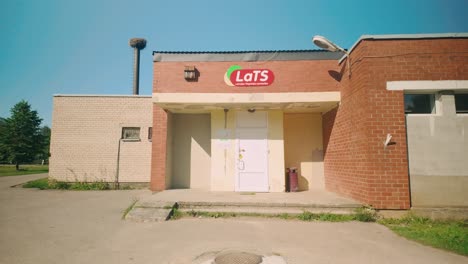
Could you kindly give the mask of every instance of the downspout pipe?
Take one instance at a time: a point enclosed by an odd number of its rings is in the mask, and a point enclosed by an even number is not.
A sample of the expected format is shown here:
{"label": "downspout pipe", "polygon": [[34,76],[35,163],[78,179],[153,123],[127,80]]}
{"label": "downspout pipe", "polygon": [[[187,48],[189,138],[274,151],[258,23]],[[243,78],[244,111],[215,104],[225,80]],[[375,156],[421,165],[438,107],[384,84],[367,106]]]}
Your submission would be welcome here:
{"label": "downspout pipe", "polygon": [[114,189],[119,189],[120,186],[119,181],[119,177],[120,161],[120,157],[121,143],[122,139],[120,138],[119,137],[118,144],[117,160],[116,163],[116,171],[115,180]]}

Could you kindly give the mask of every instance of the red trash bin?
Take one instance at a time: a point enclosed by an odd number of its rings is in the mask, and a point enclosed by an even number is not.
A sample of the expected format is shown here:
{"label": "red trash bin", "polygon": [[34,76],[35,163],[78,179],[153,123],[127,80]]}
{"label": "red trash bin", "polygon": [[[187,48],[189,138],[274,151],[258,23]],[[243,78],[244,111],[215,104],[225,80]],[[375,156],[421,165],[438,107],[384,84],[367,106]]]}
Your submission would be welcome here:
{"label": "red trash bin", "polygon": [[298,190],[298,181],[297,168],[293,167],[289,168],[287,168],[289,186],[289,191],[292,192],[297,192]]}

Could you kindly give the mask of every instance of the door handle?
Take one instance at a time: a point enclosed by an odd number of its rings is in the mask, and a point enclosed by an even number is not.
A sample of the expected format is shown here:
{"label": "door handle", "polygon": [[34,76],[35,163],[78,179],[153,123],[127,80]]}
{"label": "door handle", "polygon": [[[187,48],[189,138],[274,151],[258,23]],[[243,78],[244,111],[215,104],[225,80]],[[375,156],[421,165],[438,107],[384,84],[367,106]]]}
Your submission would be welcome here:
{"label": "door handle", "polygon": [[239,159],[238,166],[239,171],[240,170],[244,170],[245,169],[245,165],[244,161],[240,160]]}

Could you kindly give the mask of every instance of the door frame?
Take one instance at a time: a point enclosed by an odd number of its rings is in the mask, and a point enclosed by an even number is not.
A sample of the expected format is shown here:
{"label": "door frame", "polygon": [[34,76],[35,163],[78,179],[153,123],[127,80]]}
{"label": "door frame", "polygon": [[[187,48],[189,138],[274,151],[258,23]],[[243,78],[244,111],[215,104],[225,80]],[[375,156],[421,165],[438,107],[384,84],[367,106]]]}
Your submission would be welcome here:
{"label": "door frame", "polygon": [[254,191],[257,192],[269,192],[270,186],[270,182],[268,167],[269,169],[269,157],[268,134],[268,126],[269,128],[268,119],[268,111],[260,111],[265,113],[265,117],[266,121],[265,127],[239,127],[237,122],[237,118],[239,118],[238,111],[236,114],[236,122],[235,133],[236,137],[235,142],[235,163],[234,161],[235,169],[235,192],[250,192],[247,190],[241,190],[239,182],[240,179],[239,174],[240,170],[239,169],[239,154],[240,147],[239,149],[240,140],[238,135],[238,131],[243,130],[257,130],[264,129],[265,133],[265,139],[263,139],[266,144],[265,152],[266,150],[266,159],[264,168],[265,176],[266,176],[264,189],[260,191]]}

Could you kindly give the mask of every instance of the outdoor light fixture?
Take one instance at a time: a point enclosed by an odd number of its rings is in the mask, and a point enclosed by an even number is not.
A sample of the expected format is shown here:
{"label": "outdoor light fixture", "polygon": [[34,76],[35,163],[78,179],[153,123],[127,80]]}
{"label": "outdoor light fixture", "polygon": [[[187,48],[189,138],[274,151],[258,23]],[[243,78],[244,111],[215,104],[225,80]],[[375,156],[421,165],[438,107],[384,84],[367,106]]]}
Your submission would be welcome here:
{"label": "outdoor light fixture", "polygon": [[196,75],[196,70],[195,66],[185,66],[184,74],[184,78],[189,81],[191,81],[196,80],[197,76]]}
{"label": "outdoor light fixture", "polygon": [[326,38],[322,36],[317,35],[312,38],[312,42],[317,46],[323,49],[333,52],[341,51],[342,52],[346,55],[347,59],[348,76],[351,77],[350,60],[349,53],[344,49],[334,43]]}

